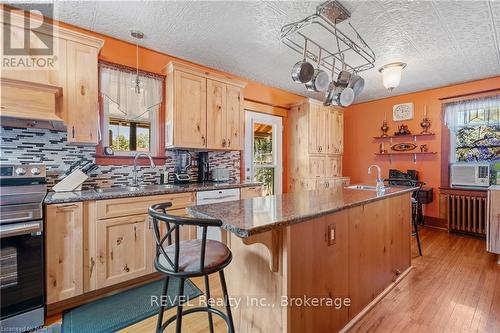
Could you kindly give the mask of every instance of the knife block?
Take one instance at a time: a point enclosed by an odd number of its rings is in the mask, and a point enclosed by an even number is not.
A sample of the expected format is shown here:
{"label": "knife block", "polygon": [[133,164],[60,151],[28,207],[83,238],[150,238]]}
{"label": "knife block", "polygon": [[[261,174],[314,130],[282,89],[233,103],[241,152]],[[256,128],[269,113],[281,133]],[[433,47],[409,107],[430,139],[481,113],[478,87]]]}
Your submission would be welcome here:
{"label": "knife block", "polygon": [[52,187],[53,191],[58,192],[68,192],[77,190],[81,190],[83,182],[84,182],[90,177],[84,173],[80,170],[75,170],[55,185]]}

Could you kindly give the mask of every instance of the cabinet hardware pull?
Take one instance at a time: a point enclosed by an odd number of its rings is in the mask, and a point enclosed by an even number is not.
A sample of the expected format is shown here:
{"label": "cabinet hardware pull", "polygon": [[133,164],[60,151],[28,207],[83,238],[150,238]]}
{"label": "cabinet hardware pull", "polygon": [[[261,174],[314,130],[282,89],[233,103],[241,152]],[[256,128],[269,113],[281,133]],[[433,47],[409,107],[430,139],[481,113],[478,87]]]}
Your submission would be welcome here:
{"label": "cabinet hardware pull", "polygon": [[126,264],[123,269],[125,272],[129,272],[130,270],[130,269]]}
{"label": "cabinet hardware pull", "polygon": [[402,271],[401,273],[401,270],[397,269],[394,269],[394,272],[397,276],[401,275]]}
{"label": "cabinet hardware pull", "polygon": [[75,138],[75,129],[73,125],[72,128],[72,138]]}
{"label": "cabinet hardware pull", "polygon": [[226,140],[224,139],[222,139],[222,146],[225,147],[226,147]]}
{"label": "cabinet hardware pull", "polygon": [[82,96],[85,96],[86,91],[85,86],[82,85],[80,88],[80,92]]}
{"label": "cabinet hardware pull", "polygon": [[89,267],[90,276],[92,275],[94,266],[95,266],[95,262],[92,256],[90,259],[90,269]]}
{"label": "cabinet hardware pull", "polygon": [[232,146],[231,145],[231,140],[230,139],[226,140],[228,141],[228,147]]}
{"label": "cabinet hardware pull", "polygon": [[63,204],[55,206],[59,209],[64,209],[75,208],[79,207],[75,204]]}
{"label": "cabinet hardware pull", "polygon": [[205,136],[203,136],[201,137],[202,141],[202,145],[206,145],[206,141]]}

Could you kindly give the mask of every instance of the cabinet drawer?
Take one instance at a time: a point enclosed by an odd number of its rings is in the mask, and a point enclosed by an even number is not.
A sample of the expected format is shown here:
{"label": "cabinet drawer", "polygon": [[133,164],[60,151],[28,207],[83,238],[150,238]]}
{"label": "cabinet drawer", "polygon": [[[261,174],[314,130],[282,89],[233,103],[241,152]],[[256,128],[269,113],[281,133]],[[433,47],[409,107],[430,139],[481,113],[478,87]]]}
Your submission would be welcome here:
{"label": "cabinet drawer", "polygon": [[153,196],[134,197],[97,201],[97,218],[101,219],[140,214],[147,214],[147,209],[154,204],[168,202],[172,202],[172,209],[184,208],[194,203],[193,193],[182,193],[180,194],[172,194]]}

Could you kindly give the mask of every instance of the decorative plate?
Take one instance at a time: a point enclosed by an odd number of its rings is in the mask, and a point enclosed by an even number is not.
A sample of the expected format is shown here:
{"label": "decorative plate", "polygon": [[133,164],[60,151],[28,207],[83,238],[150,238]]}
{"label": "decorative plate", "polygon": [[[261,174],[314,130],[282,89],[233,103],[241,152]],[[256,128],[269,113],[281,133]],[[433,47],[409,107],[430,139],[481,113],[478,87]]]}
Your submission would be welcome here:
{"label": "decorative plate", "polygon": [[410,151],[416,149],[417,145],[412,143],[401,143],[391,146],[391,150],[403,152],[406,151]]}
{"label": "decorative plate", "polygon": [[409,102],[411,103],[406,103],[394,105],[393,108],[393,121],[401,121],[413,119],[414,115],[414,107],[413,103]]}

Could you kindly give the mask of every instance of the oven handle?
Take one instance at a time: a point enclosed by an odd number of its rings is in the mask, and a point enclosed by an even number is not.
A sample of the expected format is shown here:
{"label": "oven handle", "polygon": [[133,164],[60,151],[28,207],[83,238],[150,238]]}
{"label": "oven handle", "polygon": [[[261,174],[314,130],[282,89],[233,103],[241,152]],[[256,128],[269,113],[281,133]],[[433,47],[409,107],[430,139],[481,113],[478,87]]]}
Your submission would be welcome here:
{"label": "oven handle", "polygon": [[0,238],[4,238],[17,236],[36,233],[42,233],[42,221],[37,221],[35,222],[18,223],[11,225],[4,225],[0,226]]}

